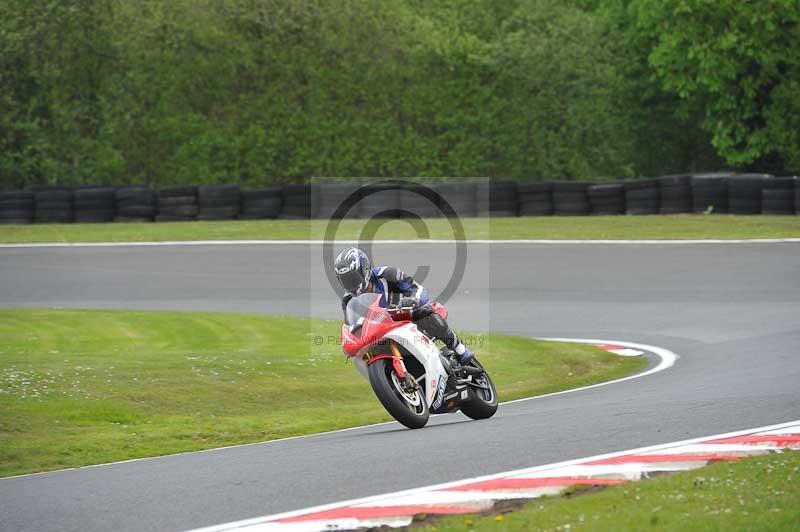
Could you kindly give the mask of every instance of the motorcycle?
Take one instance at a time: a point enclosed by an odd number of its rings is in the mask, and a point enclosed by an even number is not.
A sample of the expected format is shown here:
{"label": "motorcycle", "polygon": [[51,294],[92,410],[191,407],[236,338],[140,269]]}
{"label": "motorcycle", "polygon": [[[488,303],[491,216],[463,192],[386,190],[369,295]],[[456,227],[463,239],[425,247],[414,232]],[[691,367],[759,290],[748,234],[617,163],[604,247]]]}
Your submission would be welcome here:
{"label": "motorcycle", "polygon": [[[445,347],[439,348],[434,339],[424,335],[411,320],[411,308],[382,308],[379,294],[369,293],[352,298],[347,305],[341,331],[343,352],[353,360],[358,371],[369,380],[374,392],[384,407],[397,421],[410,428],[420,428],[426,425],[430,414],[446,413],[458,410],[473,419],[485,419],[494,415],[498,406],[497,393],[489,375],[476,358],[461,366],[454,351]],[[446,319],[447,311],[443,305],[434,302],[432,309]]]}

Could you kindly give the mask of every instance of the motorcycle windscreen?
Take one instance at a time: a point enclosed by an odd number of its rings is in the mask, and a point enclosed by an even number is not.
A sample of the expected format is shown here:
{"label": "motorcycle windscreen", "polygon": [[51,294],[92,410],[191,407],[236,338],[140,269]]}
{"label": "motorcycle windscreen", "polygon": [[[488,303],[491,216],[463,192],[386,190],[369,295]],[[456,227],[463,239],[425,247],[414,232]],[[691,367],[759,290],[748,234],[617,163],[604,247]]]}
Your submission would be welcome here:
{"label": "motorcycle windscreen", "polygon": [[380,294],[368,293],[352,298],[348,303],[345,313],[345,324],[353,326],[351,325],[361,324],[370,312],[370,308],[376,300],[380,298]]}

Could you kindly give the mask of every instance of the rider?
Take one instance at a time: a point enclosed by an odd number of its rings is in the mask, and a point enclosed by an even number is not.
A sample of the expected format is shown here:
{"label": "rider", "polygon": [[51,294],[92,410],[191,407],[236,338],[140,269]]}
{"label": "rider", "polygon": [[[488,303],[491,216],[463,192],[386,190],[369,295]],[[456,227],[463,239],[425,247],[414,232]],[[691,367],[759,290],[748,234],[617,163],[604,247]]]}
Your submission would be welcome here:
{"label": "rider", "polygon": [[411,318],[425,335],[442,340],[446,346],[456,353],[461,364],[466,364],[474,355],[458,337],[441,316],[432,310],[427,290],[400,269],[393,267],[372,267],[369,259],[363,251],[357,248],[347,248],[340,252],[334,263],[334,271],[345,293],[342,300],[342,307],[344,311],[350,299],[363,293],[373,293],[380,294],[380,306],[385,307],[414,307]]}

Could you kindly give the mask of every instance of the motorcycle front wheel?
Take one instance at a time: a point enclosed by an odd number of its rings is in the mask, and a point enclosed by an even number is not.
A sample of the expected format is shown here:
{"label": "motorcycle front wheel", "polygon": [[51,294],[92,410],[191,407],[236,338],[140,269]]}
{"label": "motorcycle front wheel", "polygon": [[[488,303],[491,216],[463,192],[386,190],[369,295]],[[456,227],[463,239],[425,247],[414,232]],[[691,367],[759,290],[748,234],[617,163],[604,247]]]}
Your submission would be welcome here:
{"label": "motorcycle front wheel", "polygon": [[386,410],[399,422],[409,428],[415,429],[425,426],[429,418],[429,410],[421,386],[415,390],[407,390],[397,375],[390,359],[379,359],[368,366],[369,380],[376,395]]}

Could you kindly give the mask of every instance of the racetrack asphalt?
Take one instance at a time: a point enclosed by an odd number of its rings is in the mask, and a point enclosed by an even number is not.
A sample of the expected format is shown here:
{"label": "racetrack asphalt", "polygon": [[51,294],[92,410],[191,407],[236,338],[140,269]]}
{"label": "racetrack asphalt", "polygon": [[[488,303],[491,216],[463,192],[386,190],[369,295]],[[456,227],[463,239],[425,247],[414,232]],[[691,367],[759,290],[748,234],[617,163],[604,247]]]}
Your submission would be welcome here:
{"label": "racetrack asphalt", "polygon": [[[411,431],[393,423],[298,439],[0,480],[0,530],[175,531],[480,475],[797,419],[800,415],[800,249],[798,243],[746,244],[491,244],[469,245],[465,277],[449,304],[451,323],[459,329],[513,333],[541,337],[577,337],[632,341],[664,347],[681,355],[676,365],[665,372],[613,385],[502,406],[494,418],[476,423],[459,414],[435,417],[426,429]],[[322,275],[320,245],[251,245],[0,249],[0,305],[235,311],[340,317],[339,303]],[[453,246],[374,245],[373,257],[381,264],[432,266],[425,283],[434,293],[445,285],[452,270]]]}

